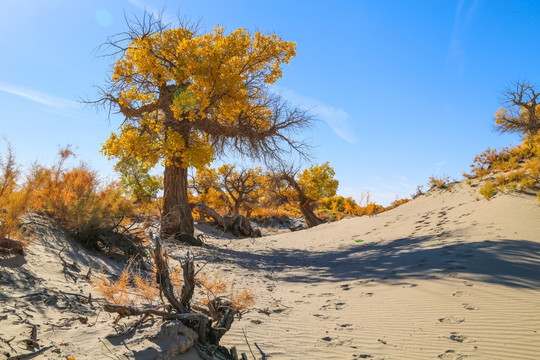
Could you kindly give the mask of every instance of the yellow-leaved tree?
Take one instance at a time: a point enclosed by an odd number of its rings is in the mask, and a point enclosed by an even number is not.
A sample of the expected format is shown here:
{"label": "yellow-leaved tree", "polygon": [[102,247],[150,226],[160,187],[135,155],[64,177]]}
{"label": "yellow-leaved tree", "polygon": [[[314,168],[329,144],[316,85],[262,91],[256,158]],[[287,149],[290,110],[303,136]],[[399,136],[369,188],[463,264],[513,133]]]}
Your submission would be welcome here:
{"label": "yellow-leaved tree", "polygon": [[279,201],[293,203],[297,205],[301,212],[309,228],[315,226],[323,222],[313,213],[316,203],[324,198],[335,196],[338,186],[338,180],[334,179],[335,173],[334,169],[329,165],[329,161],[319,165],[314,165],[304,170],[298,174],[299,170],[292,168],[283,168],[278,171],[274,170],[274,174],[269,176],[273,179],[272,190]]}
{"label": "yellow-leaved tree", "polygon": [[218,25],[210,33],[200,34],[193,27],[182,25],[176,28],[164,25],[158,18],[146,13],[142,19],[128,22],[129,31],[107,42],[118,57],[111,77],[96,103],[108,106],[126,117],[118,131],[112,134],[103,146],[103,151],[109,158],[128,159],[141,163],[147,169],[161,163],[164,167],[164,186],[161,237],[171,237],[194,244],[201,244],[193,237],[194,227],[188,196],[188,167],[204,167],[215,157],[229,151],[256,158],[275,157],[287,151],[305,152],[305,144],[294,140],[294,133],[310,124],[311,118],[304,110],[291,107],[269,90],[269,86],[282,76],[282,64],[288,64],[295,53],[295,43],[283,40],[275,34],[251,33],[242,28],[228,33]]}
{"label": "yellow-leaved tree", "polygon": [[527,81],[519,81],[507,87],[502,92],[503,98],[506,108],[500,108],[495,114],[495,127],[501,132],[518,132],[525,136],[535,136],[540,130],[540,93],[537,88]]}

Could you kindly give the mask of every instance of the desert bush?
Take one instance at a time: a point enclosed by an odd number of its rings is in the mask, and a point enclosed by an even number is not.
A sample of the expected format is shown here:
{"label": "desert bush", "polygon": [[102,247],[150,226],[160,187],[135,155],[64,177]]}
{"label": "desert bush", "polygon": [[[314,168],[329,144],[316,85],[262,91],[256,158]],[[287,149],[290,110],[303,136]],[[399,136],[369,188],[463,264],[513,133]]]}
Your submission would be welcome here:
{"label": "desert bush", "polygon": [[484,186],[481,188],[480,189],[479,193],[485,197],[483,198],[489,199],[495,195],[497,191],[492,182],[486,182]]}
{"label": "desert bush", "polygon": [[94,278],[92,284],[94,288],[104,299],[108,303],[119,305],[127,305],[132,306],[134,302],[130,295],[136,293],[132,291],[131,284],[132,274],[128,266],[122,272],[119,278],[115,281],[108,278],[104,271],[100,269],[99,276]]}
{"label": "desert bush", "polygon": [[134,208],[132,202],[124,196],[122,187],[117,183],[102,184],[96,172],[92,170],[84,163],[71,167],[65,167],[66,161],[75,154],[67,147],[59,151],[57,162],[51,168],[39,167],[36,171],[36,176],[41,184],[37,194],[37,205],[38,209],[47,213],[59,221],[76,236],[83,237],[102,228],[111,227],[111,218],[130,216],[134,214]]}
{"label": "desert bush", "polygon": [[404,199],[397,199],[392,202],[385,210],[389,210],[395,208],[404,204],[410,201],[410,199],[406,198],[402,198]]}
{"label": "desert bush", "polygon": [[[520,145],[511,148],[505,147],[499,151],[489,149],[477,156],[471,166],[473,170],[470,175],[464,174],[470,179],[487,175],[498,171],[503,172],[496,175],[494,183],[486,184],[487,189],[483,189],[487,195],[483,194],[486,198],[497,189],[505,191],[513,191],[531,189],[537,187],[540,179],[540,132],[535,135],[528,134]],[[490,185],[494,189],[489,189]]]}
{"label": "desert bush", "polygon": [[537,181],[540,180],[540,157],[533,157],[535,158],[531,158],[529,161],[528,160],[524,166],[524,168],[528,175],[530,177],[537,180]]}
{"label": "desert bush", "polygon": [[423,194],[423,185],[418,185],[415,193],[411,194],[411,199],[415,199],[421,195]]}
{"label": "desert bush", "polygon": [[197,276],[197,284],[201,286],[201,302],[207,305],[210,313],[215,320],[217,320],[214,315],[216,309],[212,309],[212,305],[216,300],[226,298],[229,305],[239,316],[246,312],[248,308],[254,305],[255,301],[255,295],[245,287],[242,291],[235,291],[235,286],[234,281],[230,281],[219,275],[215,275],[211,278],[208,274],[202,273]]}
{"label": "desert bush", "polygon": [[38,183],[29,176],[21,185],[21,171],[19,165],[17,164],[14,152],[9,143],[7,143],[5,155],[0,154],[0,252],[8,253],[12,252],[21,254],[24,254],[23,248],[27,245],[30,239],[21,227],[21,218],[31,207],[35,192]]}
{"label": "desert bush", "polygon": [[519,183],[520,187],[521,190],[532,189],[534,189],[537,183],[535,179],[529,177],[525,177],[521,179]]}
{"label": "desert bush", "polygon": [[435,188],[443,189],[447,188],[450,177],[445,175],[446,176],[442,176],[438,177],[434,176],[429,177],[428,183],[426,184],[430,187],[428,188],[431,189]]}
{"label": "desert bush", "polygon": [[[150,274],[134,270],[129,262],[116,280],[110,279],[102,269],[93,280],[91,285],[103,298],[108,303],[124,306],[136,306],[141,305],[154,307],[161,303],[159,285],[156,281],[156,270],[155,266]],[[211,315],[215,309],[211,309],[212,303],[219,299],[226,299],[229,306],[239,315],[255,304],[255,295],[245,287],[242,291],[235,291],[234,281],[230,281],[221,275],[208,276],[205,272],[197,275],[196,281],[199,291],[197,295],[199,304],[194,306]],[[180,298],[183,284],[182,279],[183,273],[181,268],[176,268],[170,273],[175,295]]]}

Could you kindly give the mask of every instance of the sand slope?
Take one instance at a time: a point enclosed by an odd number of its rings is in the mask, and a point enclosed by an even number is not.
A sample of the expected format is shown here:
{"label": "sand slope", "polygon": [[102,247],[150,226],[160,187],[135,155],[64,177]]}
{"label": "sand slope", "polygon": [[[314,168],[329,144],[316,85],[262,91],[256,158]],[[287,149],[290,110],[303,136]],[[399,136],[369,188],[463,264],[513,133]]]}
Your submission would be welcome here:
{"label": "sand slope", "polygon": [[[488,201],[474,199],[478,188],[459,183],[448,190],[434,190],[400,207],[373,217],[351,218],[306,230],[256,239],[226,239],[213,237],[207,226],[198,227],[207,234],[208,249],[191,249],[175,244],[167,244],[172,267],[190,250],[200,263],[211,260],[204,270],[233,279],[237,289],[248,287],[258,295],[256,306],[232,327],[222,340],[224,346],[235,346],[250,355],[244,336],[244,331],[255,355],[260,358],[256,345],[273,359],[538,359],[540,354],[540,208],[535,196],[530,194],[500,194]],[[122,265],[109,259],[89,254],[71,242],[60,231],[42,227],[41,241],[31,245],[27,257],[1,258],[0,297],[0,338],[5,340],[15,336],[11,346],[29,335],[28,321],[39,324],[40,346],[54,346],[46,354],[51,358],[74,357],[78,359],[111,358],[128,358],[121,342],[110,342],[104,338],[112,329],[112,317],[99,311],[95,304],[76,309],[75,293],[97,296],[86,282],[66,278],[57,254],[63,247],[66,260],[79,262],[82,275],[92,263],[112,273],[118,273]],[[55,326],[86,312],[89,319],[86,325],[75,319],[67,326]],[[10,351],[9,347],[0,340],[0,351]],[[178,358],[197,358],[193,353]]]}
{"label": "sand slope", "polygon": [[461,183],[448,190],[436,190],[396,209],[376,216],[348,219],[289,235],[237,242],[229,252],[230,260],[251,259],[242,265],[250,267],[254,277],[264,279],[269,293],[262,292],[259,306],[270,308],[270,314],[250,313],[225,338],[225,343],[237,345],[247,352],[241,328],[245,328],[249,339],[257,342],[264,352],[276,358],[291,359],[349,359],[353,358],[396,359],[475,359],[536,359],[540,356],[540,209],[534,196],[519,194],[497,196],[490,201],[473,199],[477,189]]}

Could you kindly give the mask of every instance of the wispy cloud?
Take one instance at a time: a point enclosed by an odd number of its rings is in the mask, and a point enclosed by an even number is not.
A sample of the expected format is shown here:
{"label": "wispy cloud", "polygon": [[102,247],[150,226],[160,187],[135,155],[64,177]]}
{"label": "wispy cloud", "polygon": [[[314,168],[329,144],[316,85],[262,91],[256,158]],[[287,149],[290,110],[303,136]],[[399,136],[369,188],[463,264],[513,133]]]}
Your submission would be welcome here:
{"label": "wispy cloud", "polygon": [[471,1],[467,0],[461,0],[457,3],[451,38],[448,50],[447,59],[447,64],[451,61],[456,60],[460,60],[462,53],[461,40],[468,26],[471,22],[473,18],[474,12],[480,0],[475,0]]}
{"label": "wispy cloud", "polygon": [[433,165],[425,174],[426,178],[428,176],[441,176],[440,172],[443,167],[446,163],[445,161],[440,161]]}
{"label": "wispy cloud", "polygon": [[138,8],[147,12],[151,14],[156,18],[161,18],[164,24],[169,24],[174,23],[177,17],[168,12],[164,11],[164,9],[159,9],[151,6],[140,0],[128,0],[128,2]]}
{"label": "wispy cloud", "polygon": [[350,143],[356,143],[358,139],[354,129],[354,122],[350,115],[343,109],[334,107],[326,104],[318,100],[303,96],[291,90],[276,87],[276,90],[286,99],[293,104],[309,111],[318,118],[326,122],[336,134],[344,140]]}
{"label": "wispy cloud", "polygon": [[0,91],[21,97],[46,106],[57,109],[64,109],[73,108],[77,106],[77,102],[48,94],[32,89],[15,85],[3,83],[0,83]]}

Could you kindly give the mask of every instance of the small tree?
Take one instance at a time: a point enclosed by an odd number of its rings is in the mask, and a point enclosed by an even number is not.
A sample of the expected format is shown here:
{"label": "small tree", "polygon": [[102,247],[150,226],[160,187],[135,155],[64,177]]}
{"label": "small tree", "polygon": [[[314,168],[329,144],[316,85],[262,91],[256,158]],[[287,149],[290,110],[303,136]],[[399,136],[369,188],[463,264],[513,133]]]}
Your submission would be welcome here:
{"label": "small tree", "polygon": [[287,168],[283,168],[278,171],[274,171],[272,177],[274,181],[273,190],[277,199],[283,202],[291,202],[297,205],[301,212],[305,220],[308,227],[312,227],[318,225],[323,222],[314,213],[314,209],[317,202],[324,198],[335,196],[338,185],[338,181],[334,179],[335,172],[328,162],[321,165],[314,165],[298,174],[299,170],[291,167]]}
{"label": "small tree", "polygon": [[261,176],[262,172],[261,168],[257,167],[250,169],[245,168],[237,169],[234,165],[226,164],[219,168],[218,172],[221,176],[220,182],[221,186],[228,195],[231,200],[233,206],[232,211],[233,214],[239,214],[242,207],[246,212],[246,216],[249,217],[252,209],[258,202],[258,198],[260,197],[261,183]]}
{"label": "small tree", "polygon": [[536,88],[528,82],[524,81],[519,81],[507,87],[502,92],[503,102],[508,108],[500,108],[495,115],[495,128],[501,132],[516,132],[531,136],[537,134],[540,129],[540,101],[539,103],[540,93]]}
{"label": "small tree", "polygon": [[188,167],[205,167],[215,156],[231,151],[255,158],[277,157],[288,149],[303,152],[304,144],[292,140],[293,133],[309,124],[311,119],[304,110],[289,107],[281,98],[270,91],[269,86],[282,76],[282,64],[288,64],[295,53],[295,44],[281,39],[275,34],[266,35],[258,31],[252,35],[242,28],[228,34],[219,25],[211,33],[201,34],[192,27],[183,25],[173,29],[147,13],[140,21],[128,22],[129,31],[108,41],[118,59],[107,87],[102,90],[101,98],[93,103],[106,105],[123,115],[125,119],[118,133],[113,133],[102,149],[105,154],[119,159],[132,158],[150,168],[161,162],[164,166],[163,216],[161,222],[161,237],[173,236],[182,241],[196,243],[193,238],[194,226],[188,199]]}
{"label": "small tree", "polygon": [[[189,186],[189,188],[195,192],[195,201],[198,203],[203,203],[222,214],[230,213],[233,207],[232,203],[226,193],[219,187],[219,176],[218,171],[214,168],[205,167],[196,169],[196,174],[192,177]],[[204,219],[204,213],[199,213],[202,219]]]}
{"label": "small tree", "polygon": [[34,197],[36,188],[40,183],[31,176],[22,184],[19,183],[21,179],[21,170],[16,161],[15,154],[9,143],[6,140],[6,149],[5,153],[0,153],[0,253],[15,253],[24,254],[23,247],[27,242],[23,239],[25,234],[20,226],[22,216],[28,211],[32,204]]}
{"label": "small tree", "polygon": [[115,166],[115,171],[119,173],[122,185],[135,202],[141,204],[148,204],[157,200],[158,194],[163,188],[163,179],[158,176],[151,175],[148,168],[144,167],[144,165],[132,159],[124,158],[119,161]]}

